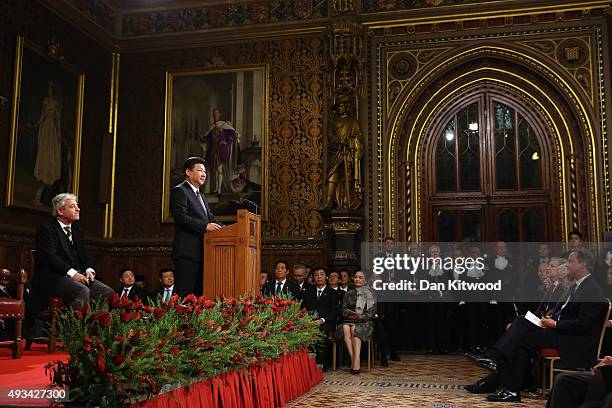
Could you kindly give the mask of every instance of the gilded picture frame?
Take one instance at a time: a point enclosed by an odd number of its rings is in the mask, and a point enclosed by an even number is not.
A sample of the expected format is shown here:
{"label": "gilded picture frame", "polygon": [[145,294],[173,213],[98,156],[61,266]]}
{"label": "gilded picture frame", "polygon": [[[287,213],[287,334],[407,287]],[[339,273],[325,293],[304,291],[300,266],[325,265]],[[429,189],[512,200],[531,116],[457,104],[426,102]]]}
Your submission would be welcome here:
{"label": "gilded picture frame", "polygon": [[205,195],[216,218],[227,223],[233,221],[237,210],[243,208],[260,214],[266,220],[268,210],[266,193],[268,182],[267,166],[268,122],[269,69],[267,65],[255,65],[230,68],[166,72],[164,152],[162,201],[162,222],[172,222],[169,206],[170,189],[184,180],[182,165],[186,158],[192,156],[203,157],[207,163],[207,180],[201,190]]}
{"label": "gilded picture frame", "polygon": [[78,195],[82,129],[83,99],[85,75],[68,63],[61,56],[53,55],[18,35],[16,45],[11,122],[6,205],[47,212],[50,208],[51,198],[60,192],[71,192]]}

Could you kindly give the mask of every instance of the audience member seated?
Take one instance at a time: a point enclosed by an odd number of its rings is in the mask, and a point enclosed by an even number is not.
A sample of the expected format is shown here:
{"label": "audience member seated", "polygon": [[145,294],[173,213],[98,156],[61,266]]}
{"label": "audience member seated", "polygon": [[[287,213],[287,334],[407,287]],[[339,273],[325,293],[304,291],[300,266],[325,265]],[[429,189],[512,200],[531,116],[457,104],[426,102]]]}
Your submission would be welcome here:
{"label": "audience member seated", "polygon": [[351,278],[349,272],[346,270],[342,270],[339,272],[340,276],[340,282],[339,289],[344,290],[342,291],[346,292],[351,289],[353,289],[353,285],[351,283]]}
{"label": "audience member seated", "polygon": [[134,285],[141,288],[142,289],[147,293],[147,291],[145,275],[141,274],[139,274],[135,276],[135,280]]}
{"label": "audience member seated", "polygon": [[153,295],[153,299],[159,299],[163,302],[168,303],[172,297],[176,293],[174,290],[174,285],[175,279],[174,274],[174,270],[169,268],[161,268],[159,274],[159,279],[161,286],[159,290]]}
{"label": "audience member seated", "polygon": [[363,271],[356,271],[354,275],[354,282],[355,288],[347,292],[343,299],[341,314],[344,318],[343,322],[336,331],[338,339],[343,338],[349,355],[351,360],[351,374],[360,374],[360,364],[361,344],[371,336],[374,326],[372,320],[376,314],[376,304],[374,296],[370,288],[365,286],[366,280]]}
{"label": "audience member seated", "polygon": [[114,293],[113,289],[96,279],[96,274],[86,248],[84,235],[74,223],[80,219],[80,209],[78,205],[78,199],[74,194],[63,193],[55,196],[52,200],[52,214],[54,218],[49,222],[38,227],[36,231],[36,270],[33,277],[32,288],[32,298],[38,303],[33,308],[34,315],[48,306],[50,297],[59,297],[63,299],[75,309],[80,308],[89,302],[90,298],[99,299],[111,299]]}
{"label": "audience member seated", "polygon": [[339,313],[339,306],[336,292],[326,285],[327,277],[327,271],[323,268],[316,268],[313,274],[316,288],[308,290],[305,294],[303,303],[307,310],[313,314],[315,321],[324,335],[324,344],[316,347],[318,362],[322,364],[325,372],[330,362],[329,354],[330,346],[329,335],[335,331],[337,317]]}
{"label": "audience member seated", "polygon": [[307,267],[307,276],[306,280],[309,284],[314,286],[314,282],[313,271],[311,270]]}
{"label": "audience member seated", "polygon": [[296,300],[300,300],[300,294],[299,287],[291,282],[287,279],[288,271],[288,263],[284,261],[277,261],[274,266],[274,275],[275,279],[270,280],[261,290],[263,296],[281,295],[290,296]]}
{"label": "audience member seated", "polygon": [[571,372],[559,374],[555,379],[551,394],[547,402],[546,408],[571,408],[587,406],[590,408],[609,406],[604,404],[604,400],[608,394],[612,391],[612,357],[606,356],[595,365],[591,371],[585,372]]}
{"label": "audience member seated", "polygon": [[545,275],[545,279],[544,283],[546,290],[539,305],[533,312],[536,316],[549,315],[553,311],[565,291],[564,286],[559,282],[560,262],[560,258],[552,257],[549,263],[541,264],[543,270]]}
{"label": "audience member seated", "polygon": [[499,402],[513,402],[520,401],[520,392],[525,383],[525,379],[531,355],[542,348],[556,348],[559,352],[561,362],[569,367],[586,368],[593,366],[597,357],[597,347],[603,317],[606,309],[602,289],[591,274],[593,263],[592,255],[587,251],[579,248],[570,252],[567,265],[571,276],[576,280],[565,302],[559,303],[552,316],[546,316],[540,320],[541,328],[522,317],[517,317],[510,328],[496,343],[498,375],[494,374],[476,383],[466,387],[467,391],[474,393],[487,393],[497,389],[497,392],[488,396],[487,400]]}
{"label": "audience member seated", "polygon": [[267,271],[262,271],[260,272],[259,281],[260,291],[262,290],[265,285],[268,281],[269,280],[269,276]]}
{"label": "audience member seated", "polygon": [[121,286],[117,290],[117,294],[121,297],[126,296],[129,300],[134,301],[138,299],[142,301],[143,305],[147,303],[147,296],[145,290],[135,284],[135,278],[134,274],[132,270],[128,268],[123,268],[119,273],[119,279]]}
{"label": "audience member seated", "polygon": [[300,299],[305,299],[306,293],[314,289],[314,286],[305,281],[306,275],[306,268],[304,264],[295,264],[292,268],[292,272],[291,277],[294,284],[298,286],[300,294]]}

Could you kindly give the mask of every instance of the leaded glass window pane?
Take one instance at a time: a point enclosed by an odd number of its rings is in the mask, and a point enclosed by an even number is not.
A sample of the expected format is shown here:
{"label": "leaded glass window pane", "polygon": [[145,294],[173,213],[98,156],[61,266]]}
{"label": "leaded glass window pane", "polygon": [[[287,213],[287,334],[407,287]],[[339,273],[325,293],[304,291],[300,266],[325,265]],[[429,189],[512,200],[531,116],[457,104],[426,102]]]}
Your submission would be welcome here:
{"label": "leaded glass window pane", "polygon": [[516,171],[516,155],[514,131],[515,127],[515,111],[511,108],[500,103],[495,103],[495,128],[494,132],[495,148],[496,190],[513,190],[517,188]]}
{"label": "leaded glass window pane", "polygon": [[438,192],[453,192],[457,191],[456,169],[456,148],[455,125],[454,117],[446,126],[439,138],[436,151],[436,166],[437,188]]}

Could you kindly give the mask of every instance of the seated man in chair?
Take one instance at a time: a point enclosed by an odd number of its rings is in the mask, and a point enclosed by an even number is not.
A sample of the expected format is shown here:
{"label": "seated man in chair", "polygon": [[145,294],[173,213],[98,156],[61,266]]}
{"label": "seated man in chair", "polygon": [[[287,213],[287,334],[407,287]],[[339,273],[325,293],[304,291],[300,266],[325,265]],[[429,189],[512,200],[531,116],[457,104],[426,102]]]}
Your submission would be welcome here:
{"label": "seated man in chair", "polygon": [[580,368],[589,368],[595,364],[597,357],[597,346],[606,308],[602,290],[597,281],[591,274],[593,263],[592,255],[586,250],[578,248],[571,251],[568,260],[569,273],[575,281],[565,302],[560,301],[552,316],[544,316],[540,321],[541,328],[521,317],[517,317],[508,331],[502,335],[495,345],[498,363],[498,372],[474,384],[467,386],[466,390],[473,393],[484,393],[491,392],[497,388],[497,392],[488,396],[488,400],[498,402],[520,402],[520,392],[524,384],[531,356],[538,350],[545,348],[558,349],[561,361],[569,367]]}
{"label": "seated man in chair", "polygon": [[54,218],[49,222],[38,227],[36,231],[36,268],[33,278],[32,286],[33,298],[36,304],[33,308],[36,312],[45,308],[51,297],[59,297],[65,300],[75,309],[81,308],[89,302],[90,298],[101,298],[112,299],[114,293],[113,289],[96,279],[92,262],[87,253],[84,236],[80,229],[72,223],[80,220],[80,211],[76,196],[68,193],[62,193],[52,198],[52,214]]}

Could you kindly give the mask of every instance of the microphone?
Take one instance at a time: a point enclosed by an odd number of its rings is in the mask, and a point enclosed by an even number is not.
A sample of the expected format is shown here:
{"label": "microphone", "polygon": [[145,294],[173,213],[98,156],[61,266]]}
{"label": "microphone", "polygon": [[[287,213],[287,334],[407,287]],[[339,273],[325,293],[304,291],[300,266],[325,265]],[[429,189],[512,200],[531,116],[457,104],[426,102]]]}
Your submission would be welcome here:
{"label": "microphone", "polygon": [[261,207],[256,203],[250,200],[244,198],[240,201],[248,204],[254,208],[254,211],[256,215],[259,215],[261,211],[260,212]]}

